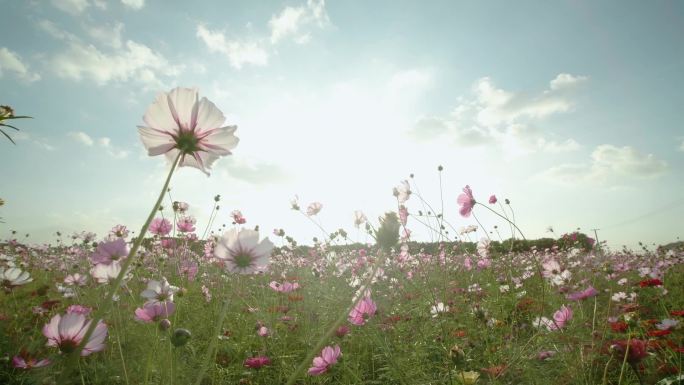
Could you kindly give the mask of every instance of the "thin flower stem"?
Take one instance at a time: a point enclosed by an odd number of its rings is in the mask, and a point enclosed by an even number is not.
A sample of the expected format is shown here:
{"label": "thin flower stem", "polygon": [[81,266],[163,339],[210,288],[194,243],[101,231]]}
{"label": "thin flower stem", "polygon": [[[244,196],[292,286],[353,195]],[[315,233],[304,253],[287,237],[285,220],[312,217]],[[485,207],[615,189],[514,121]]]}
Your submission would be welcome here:
{"label": "thin flower stem", "polygon": [[519,228],[514,222],[507,218],[503,216],[494,210],[487,206],[478,202],[476,203],[483,207],[484,207],[509,223],[518,231],[524,240],[526,240],[525,236]]}
{"label": "thin flower stem", "polygon": [[[141,229],[139,234],[127,257],[121,266],[121,270],[111,287],[107,296],[94,315],[91,321],[88,329],[84,335],[81,342],[71,355],[70,360],[67,364],[67,369],[73,365],[73,361],[77,361],[82,351],[92,335],[98,323],[109,310],[113,302],[113,299],[125,276],[143,240],[149,226],[155,216],[170,182],[172,176],[177,166],[182,155],[181,151],[173,162],[170,170],[160,194],[146,221]],[[68,370],[64,370],[63,373],[68,373]]]}
{"label": "thin flower stem", "polygon": [[491,239],[487,231],[477,217],[473,212],[473,216],[477,222],[487,238],[487,239],[491,240]]}
{"label": "thin flower stem", "polygon": [[[334,334],[339,326],[347,319],[348,315],[355,305],[357,301],[353,301],[331,326],[325,334],[320,339],[313,349],[311,349],[304,360],[300,364],[295,371],[289,378],[286,385],[293,385],[295,382],[306,368],[307,365],[312,362],[313,358],[321,351],[326,343]],[[379,267],[384,264],[386,252],[381,251],[382,257],[378,259],[371,273],[364,283],[357,292],[360,293],[360,300],[371,284],[373,279],[375,276]]]}

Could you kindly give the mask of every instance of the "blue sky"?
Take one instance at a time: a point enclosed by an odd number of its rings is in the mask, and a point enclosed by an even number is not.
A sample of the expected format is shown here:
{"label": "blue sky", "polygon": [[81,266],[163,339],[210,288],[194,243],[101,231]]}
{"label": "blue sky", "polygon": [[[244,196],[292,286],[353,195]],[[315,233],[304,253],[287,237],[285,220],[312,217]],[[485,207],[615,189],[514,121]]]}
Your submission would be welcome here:
{"label": "blue sky", "polygon": [[[101,234],[119,222],[137,230],[147,215],[165,175],[167,165],[163,159],[147,157],[135,128],[157,93],[179,86],[195,86],[224,112],[241,140],[232,157],[219,160],[209,178],[194,169],[180,169],[172,182],[173,199],[188,201],[202,229],[216,194],[223,196],[220,223],[229,223],[229,210],[240,208],[250,224],[266,229],[283,228],[303,243],[320,233],[309,222],[289,209],[289,200],[297,193],[303,206],[314,200],[324,203],[319,219],[329,232],[343,226],[356,239],[351,217],[354,210],[362,210],[372,219],[396,206],[390,190],[412,172],[423,196],[434,205],[440,205],[437,165],[443,165],[444,213],[455,228],[473,223],[457,215],[456,195],[468,183],[482,202],[491,194],[511,199],[520,226],[529,238],[544,236],[549,225],[559,233],[577,229],[601,228],[599,235],[613,246],[672,241],[682,236],[684,133],[679,107],[684,104],[684,6],[681,2],[589,1],[512,2],[508,1],[289,1],[257,2],[128,0],[116,1],[92,0],[4,1],[0,32],[0,102],[36,119],[17,121],[16,145],[0,142],[0,196],[7,202],[0,210],[0,236],[6,237],[11,229],[30,233],[36,241],[50,240],[55,231],[93,230]],[[418,239],[429,239],[428,232],[415,222],[409,225]],[[500,223],[483,211],[479,216],[487,228]],[[414,196],[407,204],[413,214],[423,207]]]}

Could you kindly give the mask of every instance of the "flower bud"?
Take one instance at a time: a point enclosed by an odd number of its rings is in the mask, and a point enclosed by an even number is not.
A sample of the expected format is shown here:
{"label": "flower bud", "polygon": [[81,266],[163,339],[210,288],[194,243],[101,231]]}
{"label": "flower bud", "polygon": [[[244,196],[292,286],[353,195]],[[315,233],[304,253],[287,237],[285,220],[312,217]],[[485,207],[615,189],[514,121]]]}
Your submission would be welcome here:
{"label": "flower bud", "polygon": [[181,328],[177,329],[176,329],[171,337],[171,342],[174,346],[179,347],[184,345],[190,340],[191,336],[191,334],[189,330]]}

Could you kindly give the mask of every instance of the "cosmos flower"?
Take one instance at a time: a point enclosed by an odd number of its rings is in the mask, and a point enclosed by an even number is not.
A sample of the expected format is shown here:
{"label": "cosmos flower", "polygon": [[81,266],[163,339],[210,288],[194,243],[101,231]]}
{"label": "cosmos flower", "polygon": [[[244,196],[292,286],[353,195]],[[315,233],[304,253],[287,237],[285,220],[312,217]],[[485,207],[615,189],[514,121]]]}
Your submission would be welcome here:
{"label": "cosmos flower", "polygon": [[336,364],[338,360],[341,355],[341,350],[338,344],[333,347],[327,345],[321,352],[320,356],[315,357],[313,360],[313,366],[308,370],[308,374],[313,376],[317,376],[322,374],[326,372],[332,365]]}
{"label": "cosmos flower", "polygon": [[67,275],[64,280],[64,284],[69,285],[74,285],[83,286],[85,285],[87,281],[87,277],[86,275],[82,275],[78,273],[73,273],[75,274]]}
{"label": "cosmos flower", "polygon": [[313,216],[317,214],[321,211],[323,205],[319,202],[312,202],[307,208],[306,212],[307,216]]}
{"label": "cosmos flower", "polygon": [[176,212],[177,212],[181,214],[185,213],[189,208],[189,204],[185,202],[179,201],[175,201],[172,203],[172,207],[175,213]]}
{"label": "cosmos flower", "polygon": [[439,314],[448,312],[450,307],[446,306],[443,302],[439,302],[437,303],[431,307],[431,311],[430,311],[433,318],[437,317]]}
{"label": "cosmos flower", "polygon": [[172,225],[168,220],[161,218],[155,218],[150,224],[148,231],[153,234],[164,236],[170,233],[172,229]]}
{"label": "cosmos flower", "polygon": [[411,193],[409,182],[405,180],[401,182],[399,186],[393,188],[393,194],[397,199],[399,204],[403,204],[404,203],[409,199],[412,192]]}
{"label": "cosmos flower", "polygon": [[174,313],[175,309],[175,305],[173,302],[169,301],[160,302],[156,301],[151,301],[144,304],[142,308],[137,308],[135,311],[135,319],[142,322],[149,323],[156,322],[162,319],[166,319]]}
{"label": "cosmos flower", "polygon": [[162,278],[162,280],[158,281],[152,280],[148,281],[146,290],[141,293],[141,296],[152,302],[156,302],[173,301],[173,295],[180,289],[177,287],[169,284],[166,278]]}
{"label": "cosmos flower", "polygon": [[111,238],[127,238],[129,234],[129,231],[126,226],[122,225],[116,225],[111,229],[109,234]]}
{"label": "cosmos flower", "polygon": [[[61,315],[58,314],[53,317],[48,324],[44,326],[42,332],[44,336],[48,338],[47,346],[58,347],[62,353],[69,353],[74,351],[82,341],[85,334],[92,320],[87,320],[84,315],[76,313]],[[96,326],[93,333],[81,352],[81,356],[86,356],[104,349],[106,345],[104,341],[107,336],[107,325],[100,320]]]}
{"label": "cosmos flower", "polygon": [[269,285],[272,289],[278,292],[284,293],[288,293],[298,289],[300,287],[299,283],[296,282],[292,283],[286,281],[281,284],[275,281],[271,281]]}
{"label": "cosmos flower", "polygon": [[624,357],[626,353],[627,355],[626,360],[631,364],[636,364],[648,355],[647,348],[647,342],[642,340],[636,339],[631,339],[629,340],[624,340],[614,341],[611,347],[614,351],[618,353],[620,358]]}
{"label": "cosmos flower", "polygon": [[368,318],[376,313],[377,309],[377,306],[369,296],[366,296],[362,298],[350,312],[348,317],[349,322],[355,325],[359,326],[365,324]]}
{"label": "cosmos flower", "polygon": [[38,360],[30,355],[23,350],[20,355],[15,355],[12,360],[12,366],[15,368],[28,370],[34,368],[39,368],[49,365],[53,362],[48,359],[44,359]]}
{"label": "cosmos flower", "polygon": [[365,223],[367,222],[367,218],[364,213],[358,210],[354,211],[354,227],[359,228],[361,224]]}
{"label": "cosmos flower", "polygon": [[94,280],[99,283],[106,283],[110,281],[115,279],[121,271],[121,266],[119,261],[113,261],[109,264],[100,263],[91,268],[90,273]]}
{"label": "cosmos flower", "polygon": [[160,93],[147,110],[143,118],[146,126],[138,126],[141,139],[150,156],[165,154],[168,160],[174,160],[181,153],[179,167],[189,166],[197,168],[209,175],[208,171],[212,164],[221,156],[230,155],[232,149],[236,147],[240,140],[233,135],[238,126],[223,126],[226,117],[214,104],[204,97],[199,99],[197,89],[183,88],[178,87],[167,93]]}
{"label": "cosmos flower", "polygon": [[90,258],[93,264],[104,264],[108,265],[125,257],[128,255],[129,251],[125,240],[121,238],[117,238],[112,241],[100,242]]}
{"label": "cosmos flower", "polygon": [[230,272],[242,274],[253,274],[268,265],[270,255],[274,246],[272,242],[267,238],[265,238],[259,242],[259,235],[258,231],[247,229],[238,230],[233,227],[225,232],[214,249],[214,256],[224,261],[226,267]]}
{"label": "cosmos flower", "polygon": [[489,198],[488,202],[491,204],[494,204],[498,202],[496,201],[498,201],[496,196],[495,195],[491,195]]}
{"label": "cosmos flower", "polygon": [[179,232],[193,232],[196,230],[195,226],[196,222],[196,218],[189,216],[184,216],[179,219],[176,225]]}
{"label": "cosmos flower", "polygon": [[271,363],[271,361],[269,357],[265,356],[259,356],[255,357],[247,358],[244,362],[244,366],[248,368],[259,369],[264,366],[272,364]]}
{"label": "cosmos flower", "polygon": [[29,273],[18,268],[13,267],[6,269],[0,266],[0,286],[10,289],[14,287],[24,285],[34,280],[31,278]]}
{"label": "cosmos flower", "polygon": [[235,210],[231,212],[231,215],[235,224],[245,224],[246,222],[246,220],[240,210]]}
{"label": "cosmos flower", "polygon": [[598,292],[593,286],[589,286],[588,288],[579,292],[571,293],[567,295],[566,294],[566,298],[570,300],[577,301],[586,299],[590,297],[597,296]]}
{"label": "cosmos flower", "polygon": [[467,185],[463,188],[463,193],[459,195],[457,199],[457,203],[461,205],[459,212],[463,217],[469,217],[474,206],[476,202],[473,196],[471,188]]}

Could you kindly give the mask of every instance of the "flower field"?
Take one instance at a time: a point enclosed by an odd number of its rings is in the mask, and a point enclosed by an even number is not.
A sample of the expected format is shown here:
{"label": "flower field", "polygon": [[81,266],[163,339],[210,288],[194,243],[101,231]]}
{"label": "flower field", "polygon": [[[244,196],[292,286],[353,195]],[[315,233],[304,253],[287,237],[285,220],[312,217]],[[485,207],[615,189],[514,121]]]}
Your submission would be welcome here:
{"label": "flower field", "polygon": [[[679,247],[647,252],[610,251],[575,233],[560,238],[550,248],[514,252],[500,248],[504,244],[484,238],[476,243],[466,241],[475,228],[462,228],[461,241],[447,240],[432,244],[409,243],[409,228],[429,219],[409,213],[410,184],[406,181],[394,189],[399,208],[373,223],[358,211],[354,224],[367,230],[377,242],[370,244],[351,243],[342,230],[310,247],[300,247],[279,228],[268,238],[247,226],[247,220],[238,210],[231,213],[234,225],[221,236],[203,237],[184,202],[170,202],[171,209],[157,212],[144,239],[134,237],[124,225],[114,226],[109,234],[81,233],[60,237],[48,245],[27,245],[13,239],[1,246],[0,279],[4,290],[0,310],[1,355],[0,382],[10,384],[589,384],[673,384],[682,370],[684,305],[684,251]],[[467,186],[457,200],[462,204],[461,215],[472,215],[481,205]],[[292,208],[313,220],[323,207],[318,202],[303,209],[293,200]]]}
{"label": "flower field", "polygon": [[[290,207],[329,235],[310,246],[301,246],[281,228],[266,236],[238,210],[229,213],[233,223],[221,234],[211,229],[219,210],[220,195],[215,197],[210,221],[202,228],[190,214],[188,202],[166,201],[173,172],[179,167],[194,167],[209,175],[212,163],[237,147],[236,126],[225,126],[222,112],[194,89],[178,88],[159,95],[148,109],[138,130],[149,156],[164,155],[171,163],[169,173],[145,224],[136,236],[123,224],[115,224],[107,235],[84,232],[68,236],[57,233],[53,243],[29,246],[13,238],[0,245],[0,355],[0,381],[9,384],[387,384],[662,384],[682,382],[684,254],[681,243],[642,252],[615,251],[578,232],[536,242],[525,239],[508,199],[503,203],[493,194],[482,204],[467,184],[454,199],[460,206],[458,214],[479,223],[456,230],[446,219],[447,214],[409,210],[412,197],[425,207],[431,207],[406,179],[392,190],[397,207],[373,222],[360,211],[353,212],[354,226],[374,241],[366,244],[352,243],[343,229],[328,233],[317,219],[324,205],[317,201],[302,207],[296,197]],[[497,225],[494,232],[484,229],[475,214],[483,209],[498,217],[511,234],[504,240]],[[410,228],[425,226],[437,242],[423,244],[412,241]]]}

